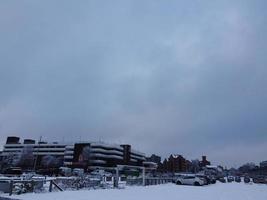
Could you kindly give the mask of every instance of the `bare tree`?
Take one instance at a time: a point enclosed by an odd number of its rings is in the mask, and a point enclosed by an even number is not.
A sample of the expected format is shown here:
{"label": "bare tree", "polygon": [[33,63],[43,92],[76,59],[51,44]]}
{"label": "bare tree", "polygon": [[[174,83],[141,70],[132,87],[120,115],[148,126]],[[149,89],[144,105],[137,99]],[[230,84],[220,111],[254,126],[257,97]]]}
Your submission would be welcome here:
{"label": "bare tree", "polygon": [[32,146],[25,146],[22,150],[18,163],[18,165],[25,168],[29,168],[33,166],[34,161],[33,148]]}
{"label": "bare tree", "polygon": [[200,168],[200,161],[197,159],[193,160],[192,159],[191,164],[190,171],[195,173],[199,172]]}

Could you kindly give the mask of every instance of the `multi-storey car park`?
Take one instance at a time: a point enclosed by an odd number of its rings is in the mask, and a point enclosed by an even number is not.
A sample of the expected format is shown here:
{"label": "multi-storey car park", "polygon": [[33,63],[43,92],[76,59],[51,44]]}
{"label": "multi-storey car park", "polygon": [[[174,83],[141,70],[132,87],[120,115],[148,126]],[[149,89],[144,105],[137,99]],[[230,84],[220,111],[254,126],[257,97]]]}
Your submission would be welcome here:
{"label": "multi-storey car park", "polygon": [[118,145],[112,144],[108,144],[101,142],[88,142],[66,143],[59,143],[55,142],[51,143],[43,142],[41,141],[37,142],[31,139],[26,139],[21,143],[19,137],[8,137],[6,143],[3,148],[2,157],[3,160],[11,156],[22,157],[23,155],[26,160],[27,156],[32,158],[33,160],[31,167],[37,169],[45,167],[49,167],[49,162],[51,165],[51,160],[57,160],[57,167],[65,166],[73,168],[77,167],[86,169],[87,170],[92,170],[100,168],[110,168],[115,167],[119,165],[142,166],[153,167],[153,163],[146,162],[146,158],[144,153],[135,150],[131,148],[131,145],[125,144]]}

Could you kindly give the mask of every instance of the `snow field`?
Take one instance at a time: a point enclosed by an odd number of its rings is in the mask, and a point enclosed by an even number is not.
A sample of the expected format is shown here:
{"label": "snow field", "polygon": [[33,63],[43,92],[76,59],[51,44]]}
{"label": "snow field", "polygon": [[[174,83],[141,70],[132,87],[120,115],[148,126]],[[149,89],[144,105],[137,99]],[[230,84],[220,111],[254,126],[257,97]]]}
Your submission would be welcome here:
{"label": "snow field", "polygon": [[43,193],[39,194],[29,193],[12,197],[17,199],[28,200],[96,200],[165,200],[169,199],[194,200],[194,199],[201,200],[267,200],[267,185],[250,184],[238,183],[215,183],[217,184],[200,187],[190,186],[180,186],[173,184],[169,184],[153,186],[148,186],[144,187],[140,186],[135,186],[127,187],[124,189],[106,189],[90,190],[68,191],[61,192]]}

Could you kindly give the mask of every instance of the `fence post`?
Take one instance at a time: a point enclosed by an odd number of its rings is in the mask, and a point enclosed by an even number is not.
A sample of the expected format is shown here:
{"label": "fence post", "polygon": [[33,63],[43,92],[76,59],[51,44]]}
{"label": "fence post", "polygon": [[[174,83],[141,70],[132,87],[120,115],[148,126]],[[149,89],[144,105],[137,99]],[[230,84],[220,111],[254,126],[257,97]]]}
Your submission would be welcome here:
{"label": "fence post", "polygon": [[116,169],[116,176],[114,178],[114,187],[117,188],[118,188],[119,184],[119,170],[117,166]]}
{"label": "fence post", "polygon": [[9,186],[9,196],[11,196],[13,191],[13,180],[11,180]]}
{"label": "fence post", "polygon": [[49,191],[50,192],[52,192],[52,180],[50,180]]}
{"label": "fence post", "polygon": [[33,180],[31,180],[31,192],[34,192],[34,184],[35,184]]}
{"label": "fence post", "polygon": [[145,180],[145,167],[143,167],[142,172],[143,186],[145,186],[146,185]]}

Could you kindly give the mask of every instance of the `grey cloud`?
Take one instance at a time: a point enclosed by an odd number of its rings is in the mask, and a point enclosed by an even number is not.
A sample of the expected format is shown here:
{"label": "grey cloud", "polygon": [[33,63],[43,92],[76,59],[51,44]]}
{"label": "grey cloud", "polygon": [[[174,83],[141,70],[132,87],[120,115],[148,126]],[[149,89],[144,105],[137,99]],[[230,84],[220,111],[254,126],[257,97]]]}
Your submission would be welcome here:
{"label": "grey cloud", "polygon": [[[24,137],[38,137],[43,134],[47,140],[75,140],[80,138],[92,140],[104,140],[108,142],[127,142],[142,151],[166,156],[171,153],[181,153],[191,159],[207,154],[213,162],[236,166],[249,160],[257,162],[265,159],[266,123],[266,72],[266,26],[265,1],[197,1],[191,2],[181,1],[115,1],[110,2],[98,1],[60,2],[22,1],[1,3],[0,10],[0,89],[1,93],[0,104],[0,137],[3,144],[7,135],[14,134]],[[239,150],[234,152],[236,146]],[[236,155],[240,160],[234,159]]]}

